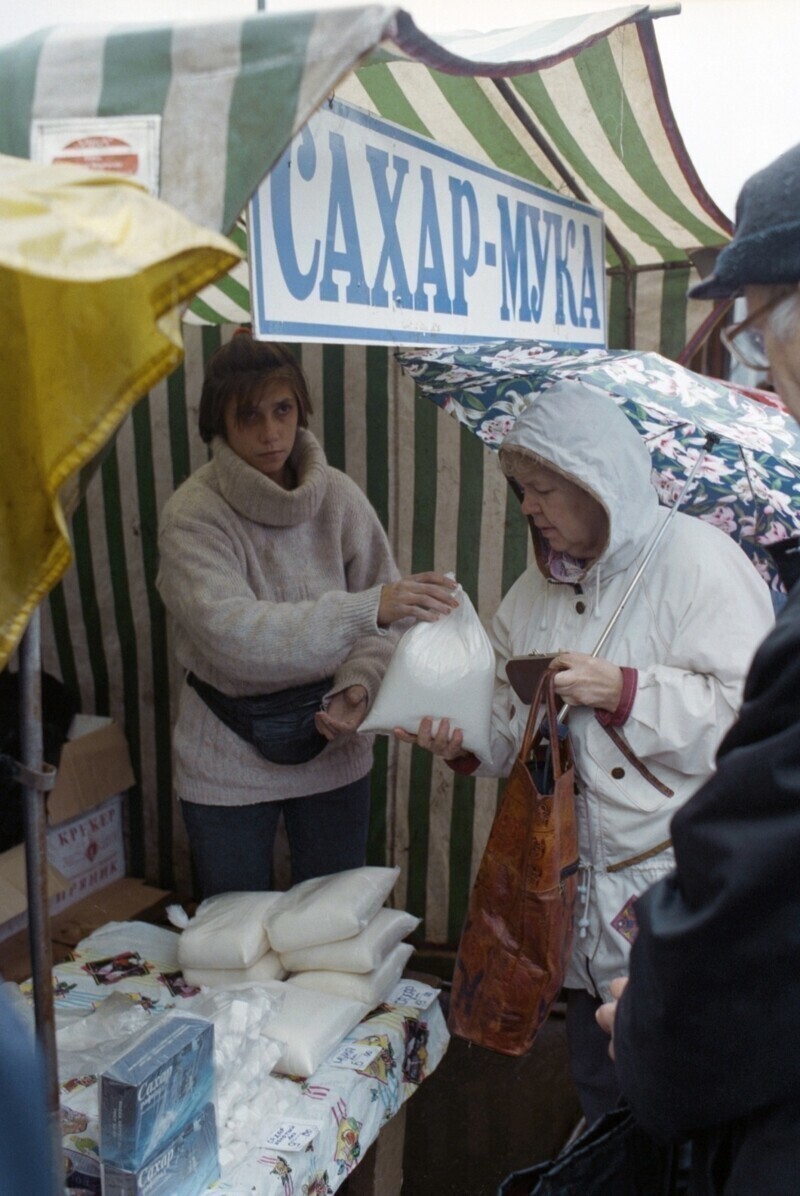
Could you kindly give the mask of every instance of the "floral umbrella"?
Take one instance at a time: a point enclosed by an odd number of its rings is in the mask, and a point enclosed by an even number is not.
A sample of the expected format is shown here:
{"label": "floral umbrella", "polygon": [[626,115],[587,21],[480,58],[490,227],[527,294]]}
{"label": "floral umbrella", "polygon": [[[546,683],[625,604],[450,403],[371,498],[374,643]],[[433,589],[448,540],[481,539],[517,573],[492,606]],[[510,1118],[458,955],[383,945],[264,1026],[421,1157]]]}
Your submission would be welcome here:
{"label": "floral umbrella", "polygon": [[720,439],[701,463],[684,509],[720,527],[735,537],[773,588],[782,588],[766,546],[800,533],[800,428],[779,404],[765,403],[686,369],[658,354],[627,351],[557,349],[540,342],[505,341],[476,346],[397,352],[398,362],[424,394],[462,422],[495,450],[512,428],[516,416],[540,393],[567,377],[611,396],[640,431],[653,457],[653,483],[664,506],[674,503],[691,468],[703,452],[710,432]]}

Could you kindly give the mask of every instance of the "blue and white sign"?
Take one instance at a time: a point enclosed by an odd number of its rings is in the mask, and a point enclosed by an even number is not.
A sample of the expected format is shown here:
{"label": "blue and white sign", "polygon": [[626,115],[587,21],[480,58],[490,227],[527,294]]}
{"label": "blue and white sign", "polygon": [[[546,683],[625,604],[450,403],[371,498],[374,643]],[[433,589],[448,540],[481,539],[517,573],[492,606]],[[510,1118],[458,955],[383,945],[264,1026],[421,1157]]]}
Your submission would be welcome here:
{"label": "blue and white sign", "polygon": [[605,345],[604,227],[601,211],[469,159],[401,127],[335,101],[314,114],[253,197],[250,213],[251,298],[254,334],[263,339],[375,343],[405,345],[468,343],[497,339],[542,339],[559,346],[596,347]]}

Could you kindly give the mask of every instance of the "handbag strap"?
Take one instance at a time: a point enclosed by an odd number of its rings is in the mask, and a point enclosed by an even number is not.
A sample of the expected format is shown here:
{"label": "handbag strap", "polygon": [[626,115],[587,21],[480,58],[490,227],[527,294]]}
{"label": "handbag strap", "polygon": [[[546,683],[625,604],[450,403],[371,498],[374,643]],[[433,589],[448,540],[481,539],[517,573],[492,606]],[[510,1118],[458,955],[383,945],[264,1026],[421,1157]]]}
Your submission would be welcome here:
{"label": "handbag strap", "polygon": [[[552,748],[553,777],[558,778],[563,774],[562,754],[559,748],[558,720],[554,684],[556,669],[547,669],[542,675],[531,702],[529,714],[519,752],[519,758],[526,762],[546,731]],[[546,705],[544,717],[539,722],[539,712],[542,704]],[[568,751],[571,759],[571,744]]]}

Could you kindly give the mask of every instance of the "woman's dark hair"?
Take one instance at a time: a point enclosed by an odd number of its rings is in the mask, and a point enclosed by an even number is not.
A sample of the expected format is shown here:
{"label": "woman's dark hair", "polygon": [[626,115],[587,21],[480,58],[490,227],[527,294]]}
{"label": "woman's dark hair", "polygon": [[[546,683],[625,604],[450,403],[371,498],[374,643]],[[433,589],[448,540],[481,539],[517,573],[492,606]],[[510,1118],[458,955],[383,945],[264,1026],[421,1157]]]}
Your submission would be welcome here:
{"label": "woman's dark hair", "polygon": [[298,425],[306,429],[312,409],[307,383],[302,370],[291,352],[283,346],[256,340],[246,331],[234,335],[230,341],[215,352],[207,364],[198,413],[199,432],[204,443],[209,443],[215,435],[225,437],[225,409],[230,398],[236,396],[238,414],[255,401],[265,386],[275,381],[286,381],[293,391],[298,404]]}

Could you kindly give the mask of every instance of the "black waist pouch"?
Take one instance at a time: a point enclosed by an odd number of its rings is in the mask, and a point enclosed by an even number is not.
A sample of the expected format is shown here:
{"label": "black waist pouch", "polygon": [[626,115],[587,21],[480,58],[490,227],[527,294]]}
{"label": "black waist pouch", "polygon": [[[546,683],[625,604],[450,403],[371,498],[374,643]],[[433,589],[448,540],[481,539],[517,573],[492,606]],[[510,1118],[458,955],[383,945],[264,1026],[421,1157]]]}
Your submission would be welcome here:
{"label": "black waist pouch", "polygon": [[263,695],[233,697],[223,693],[189,672],[186,679],[213,713],[227,726],[244,740],[254,746],[263,757],[273,763],[284,765],[302,764],[316,757],[329,742],[316,728],[313,716],[321,709],[322,699],[332,686],[332,678]]}

